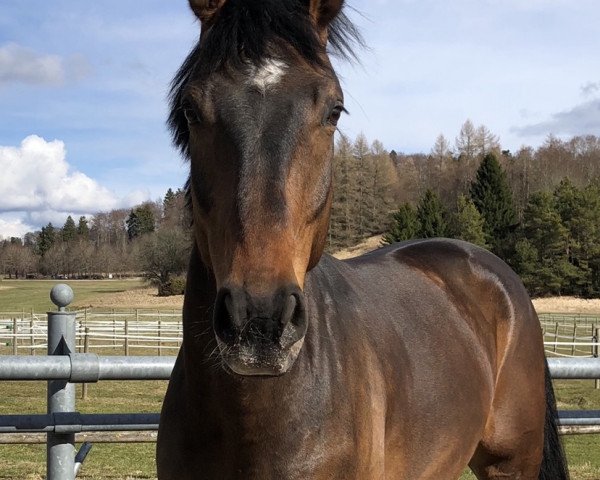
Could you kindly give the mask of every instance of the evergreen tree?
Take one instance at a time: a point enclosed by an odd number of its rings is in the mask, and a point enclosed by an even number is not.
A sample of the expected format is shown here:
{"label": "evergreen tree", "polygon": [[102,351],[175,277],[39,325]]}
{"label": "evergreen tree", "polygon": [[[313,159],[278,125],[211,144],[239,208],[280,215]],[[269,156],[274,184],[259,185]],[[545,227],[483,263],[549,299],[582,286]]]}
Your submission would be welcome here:
{"label": "evergreen tree", "polygon": [[55,241],[56,233],[52,223],[47,223],[49,224],[42,228],[39,235],[37,244],[38,252],[42,257],[45,256],[46,252],[51,248]]}
{"label": "evergreen tree", "polygon": [[168,188],[168,189],[163,200],[163,207],[165,210],[172,206],[175,199],[175,194],[171,188]]}
{"label": "evergreen tree", "polygon": [[127,233],[128,237],[130,240],[148,233],[154,232],[155,228],[155,216],[149,204],[144,204],[137,207],[131,211],[126,221]]}
{"label": "evergreen tree", "polygon": [[411,239],[416,237],[420,229],[420,226],[417,217],[417,213],[413,206],[408,203],[403,203],[400,207],[398,211],[393,214],[393,220],[391,228],[382,238],[382,243],[389,244]]}
{"label": "evergreen tree", "polygon": [[445,209],[436,193],[428,189],[420,199],[417,209],[417,219],[419,224],[419,228],[417,232],[417,237],[422,238],[445,237],[448,233],[448,228],[445,219],[446,213]]}
{"label": "evergreen tree", "polygon": [[132,209],[126,221],[127,234],[130,241],[131,240],[139,236],[140,236],[140,231],[139,220],[135,211]]}
{"label": "evergreen tree", "polygon": [[475,181],[471,184],[470,196],[475,206],[482,216],[484,221],[484,230],[486,238],[486,242],[490,245],[493,252],[506,259],[510,247],[509,237],[516,224],[516,215],[513,203],[512,194],[504,173],[494,153],[487,153],[483,159],[477,172]]}
{"label": "evergreen tree", "polygon": [[568,231],[562,224],[560,216],[555,209],[552,195],[548,192],[539,192],[532,195],[524,212],[523,229],[524,236],[537,253],[536,273],[531,282],[528,286],[533,294],[559,294],[563,293],[565,285],[569,285],[572,276],[576,275],[576,271],[568,261],[567,253]]}
{"label": "evergreen tree", "polygon": [[77,229],[73,218],[69,215],[66,220],[64,225],[61,231],[61,237],[64,242],[71,242],[76,238],[77,234]]}
{"label": "evergreen tree", "polygon": [[457,202],[457,211],[454,217],[453,228],[453,237],[467,241],[485,248],[488,246],[485,239],[485,234],[483,229],[484,223],[481,215],[470,198],[464,195],[459,195]]}
{"label": "evergreen tree", "polygon": [[543,286],[539,285],[537,274],[538,274],[538,251],[526,238],[522,238],[516,241],[514,251],[513,262],[515,271],[518,273],[521,279],[528,290],[530,295],[538,295],[544,293]]}
{"label": "evergreen tree", "polygon": [[85,216],[81,216],[78,223],[77,230],[77,235],[81,238],[87,240],[89,237],[89,230],[88,221]]}

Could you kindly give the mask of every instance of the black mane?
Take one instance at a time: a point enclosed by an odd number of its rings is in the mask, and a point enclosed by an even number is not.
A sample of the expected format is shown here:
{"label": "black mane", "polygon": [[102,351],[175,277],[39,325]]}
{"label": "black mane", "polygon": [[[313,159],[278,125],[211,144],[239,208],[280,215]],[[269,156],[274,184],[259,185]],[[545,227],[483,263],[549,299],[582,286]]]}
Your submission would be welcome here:
{"label": "black mane", "polygon": [[[168,122],[175,146],[187,157],[188,153],[189,130],[182,108],[183,92],[189,81],[197,74],[215,71],[226,65],[232,68],[238,68],[250,64],[258,65],[268,56],[270,47],[277,44],[290,46],[309,63],[316,66],[322,66],[321,54],[322,47],[314,26],[310,19],[306,0],[228,0],[224,5],[207,31],[203,32],[202,39],[192,50],[180,68],[172,81],[169,95],[170,111]],[[357,58],[352,48],[354,44],[362,45],[362,38],[357,29],[342,11],[329,26],[329,52],[349,60]]]}

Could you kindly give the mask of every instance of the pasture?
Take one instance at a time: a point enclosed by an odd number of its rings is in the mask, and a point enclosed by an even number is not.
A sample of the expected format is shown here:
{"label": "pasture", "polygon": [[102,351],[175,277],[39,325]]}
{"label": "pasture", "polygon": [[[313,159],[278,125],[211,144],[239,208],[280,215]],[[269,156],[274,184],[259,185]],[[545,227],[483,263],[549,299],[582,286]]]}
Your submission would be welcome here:
{"label": "pasture", "polygon": [[[105,381],[89,385],[88,400],[81,400],[79,394],[82,386],[78,386],[78,410],[84,413],[96,413],[155,412],[159,411],[167,383],[163,381],[137,382],[113,382]],[[78,478],[106,480],[111,479],[155,479],[154,443],[141,444],[95,444]],[[73,286],[76,295],[75,306],[80,307],[96,304],[114,304],[115,297],[122,302],[122,308],[137,308],[137,295],[144,287],[143,282],[136,280],[68,281]],[[0,445],[0,479],[19,479],[36,480],[44,478],[45,466],[45,445]],[[34,308],[36,312],[44,312],[52,307],[48,298],[49,290],[57,281],[2,281],[0,287],[13,287],[0,289],[0,311],[17,311]],[[0,400],[0,413],[45,413],[45,382],[3,382]],[[600,439],[598,435],[569,436],[565,441],[573,480],[600,480],[600,452],[597,447]],[[600,390],[593,389],[593,381],[560,381],[555,382],[560,409],[600,409]],[[123,354],[120,350],[111,351],[107,349],[103,354]],[[465,473],[461,480],[474,479],[472,475]],[[135,299],[132,304],[123,303],[124,298]],[[147,352],[135,352],[155,355],[155,351]]]}

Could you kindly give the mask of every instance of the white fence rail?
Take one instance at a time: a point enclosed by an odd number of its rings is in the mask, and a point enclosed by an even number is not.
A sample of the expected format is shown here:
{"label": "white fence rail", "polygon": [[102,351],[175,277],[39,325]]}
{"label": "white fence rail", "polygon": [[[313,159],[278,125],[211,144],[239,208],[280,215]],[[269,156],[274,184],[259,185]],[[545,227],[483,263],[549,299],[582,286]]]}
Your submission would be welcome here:
{"label": "white fence rail", "polygon": [[[85,353],[107,349],[117,349],[126,355],[135,354],[141,350],[154,349],[159,356],[166,352],[173,354],[180,347],[182,339],[182,331],[181,312],[175,311],[146,310],[120,311],[96,311],[87,309],[76,312],[76,342],[77,350]],[[35,355],[38,351],[47,349],[47,322],[45,316],[27,312],[19,312],[18,316],[12,312],[0,313],[0,353],[25,354]]]}
{"label": "white fence rail", "polygon": [[[77,349],[81,352],[92,352],[104,349],[115,349],[127,355],[138,353],[143,350],[152,349],[160,355],[167,352],[171,354],[181,346],[182,333],[181,310],[154,310],[146,309],[124,310],[113,309],[109,310],[86,309],[76,312],[77,326],[76,337]],[[563,357],[598,357],[600,342],[600,316],[573,314],[540,314],[540,320],[544,332],[546,351],[550,356]],[[46,349],[47,328],[46,315],[27,311],[20,312],[0,312],[0,353],[25,354],[35,355],[38,351]]]}

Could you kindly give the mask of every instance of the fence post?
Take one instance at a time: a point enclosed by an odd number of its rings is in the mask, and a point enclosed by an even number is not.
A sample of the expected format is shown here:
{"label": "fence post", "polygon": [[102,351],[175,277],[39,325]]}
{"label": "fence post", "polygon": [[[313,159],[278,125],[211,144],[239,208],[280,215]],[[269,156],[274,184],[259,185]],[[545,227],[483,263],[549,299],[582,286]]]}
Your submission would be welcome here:
{"label": "fence post", "polygon": [[[68,285],[58,284],[53,287],[50,293],[51,300],[58,308],[59,312],[48,312],[48,355],[67,355],[75,351],[75,313],[68,312],[64,309],[73,299],[73,291]],[[75,433],[59,434],[50,431],[47,435],[47,480],[74,480]],[[75,384],[62,380],[48,381],[47,390],[47,412],[51,415],[57,413],[75,411]]]}
{"label": "fence post", "polygon": [[13,318],[13,341],[12,343],[13,355],[17,355],[18,353],[17,340],[18,322],[16,318]]}
{"label": "fence post", "polygon": [[[125,356],[129,356],[129,319],[125,318],[124,329],[125,333],[124,336],[124,346]],[[137,310],[136,312],[136,317],[137,315]]]}
{"label": "fence post", "polygon": [[161,356],[162,356],[162,338],[161,327],[162,323],[160,319],[158,321],[158,355]]}
{"label": "fence post", "polygon": [[32,318],[29,323],[30,325],[30,343],[31,347],[30,351],[30,355],[35,355],[35,351],[34,344],[35,346],[34,329],[34,321]]}
{"label": "fence post", "polygon": [[[594,355],[593,355],[596,359],[599,355],[599,350],[598,343],[600,340],[600,328],[595,327],[594,325],[593,338],[593,342],[595,343],[594,348]],[[600,379],[595,379],[595,389],[600,389]]]}
{"label": "fence post", "polygon": [[577,331],[577,323],[575,322],[573,326],[573,335],[571,352],[571,356],[574,356],[575,354],[575,346]]}
{"label": "fence post", "polygon": [[554,353],[556,353],[556,346],[557,348],[556,342],[558,342],[558,322],[556,322],[556,326],[554,329]]}
{"label": "fence post", "polygon": [[[84,352],[85,354],[89,353],[89,327],[86,326],[84,330]],[[82,387],[82,397],[81,395],[82,400],[86,400],[87,399],[88,389],[88,384],[83,382]]]}

